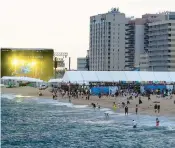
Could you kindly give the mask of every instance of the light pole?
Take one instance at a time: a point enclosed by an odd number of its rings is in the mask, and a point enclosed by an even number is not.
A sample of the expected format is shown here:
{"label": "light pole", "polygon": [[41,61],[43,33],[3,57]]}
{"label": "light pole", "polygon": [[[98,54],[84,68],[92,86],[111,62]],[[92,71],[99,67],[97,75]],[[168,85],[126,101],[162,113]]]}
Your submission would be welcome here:
{"label": "light pole", "polygon": [[57,64],[58,60],[57,62],[57,57],[55,57],[54,62],[55,75],[55,80],[56,78],[56,72]]}

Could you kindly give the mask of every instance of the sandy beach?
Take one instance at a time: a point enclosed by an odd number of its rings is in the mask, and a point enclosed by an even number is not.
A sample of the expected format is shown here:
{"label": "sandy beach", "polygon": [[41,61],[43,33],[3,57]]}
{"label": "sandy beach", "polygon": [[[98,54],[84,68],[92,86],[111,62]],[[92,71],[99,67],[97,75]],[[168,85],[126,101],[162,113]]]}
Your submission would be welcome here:
{"label": "sandy beach", "polygon": [[[151,98],[151,102],[150,100],[149,102],[147,97],[141,97],[143,103],[139,105],[138,113],[141,114],[151,115],[156,116],[154,115],[165,116],[175,116],[175,103],[174,105],[175,95],[171,100],[170,97],[161,98],[157,98],[157,97],[152,95]],[[128,97],[116,97],[118,98],[113,97],[109,97],[103,96],[100,98],[99,98],[96,96],[90,96],[90,100],[86,100],[85,96],[84,98],[80,97],[77,99],[72,98],[72,103],[76,105],[89,105],[93,102],[94,103],[98,103],[101,107],[110,108],[112,109],[113,102],[117,102],[115,103],[118,104],[124,102],[126,103],[126,98]],[[31,96],[41,98],[45,98],[52,99],[52,93],[47,89],[42,91],[43,96],[41,97],[38,96],[38,94],[39,90],[36,88],[28,87],[12,88],[8,88],[2,87],[1,90],[1,94],[13,94],[27,96]],[[130,104],[128,105],[129,109],[129,113],[135,113],[135,107],[137,103],[138,105],[139,99],[137,98],[132,100],[130,100]],[[154,107],[155,101],[161,102],[160,103],[160,113],[158,114],[154,112]],[[61,96],[57,96],[60,101],[64,100],[68,101],[67,97],[66,95],[63,99]],[[121,107],[116,111],[119,112],[124,113],[124,109]]]}

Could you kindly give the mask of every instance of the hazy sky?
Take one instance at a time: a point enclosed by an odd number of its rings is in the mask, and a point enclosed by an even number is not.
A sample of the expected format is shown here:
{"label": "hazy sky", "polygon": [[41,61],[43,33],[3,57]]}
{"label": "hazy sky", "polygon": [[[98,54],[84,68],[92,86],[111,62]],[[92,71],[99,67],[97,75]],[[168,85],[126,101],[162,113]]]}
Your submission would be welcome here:
{"label": "hazy sky", "polygon": [[0,0],[0,47],[17,47],[26,48],[30,47],[35,48],[52,48],[59,52],[67,52],[72,59],[71,67],[76,69],[76,58],[85,56],[89,46],[89,17],[100,13],[104,13],[108,11],[113,7],[119,7],[120,11],[125,13],[127,17],[130,16],[141,17],[142,14],[147,13],[154,13],[162,11],[175,11],[175,0]]}

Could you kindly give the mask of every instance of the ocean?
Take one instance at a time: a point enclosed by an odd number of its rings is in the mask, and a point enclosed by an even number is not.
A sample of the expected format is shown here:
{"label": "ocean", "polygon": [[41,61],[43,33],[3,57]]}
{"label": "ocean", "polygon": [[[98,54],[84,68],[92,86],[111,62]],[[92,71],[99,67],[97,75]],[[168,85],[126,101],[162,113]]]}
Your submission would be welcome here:
{"label": "ocean", "polygon": [[[137,115],[130,114],[126,116],[122,113],[113,113],[110,109],[104,108],[95,110],[85,105],[75,105],[65,102],[60,102],[56,100],[32,98],[21,99],[21,96],[7,95],[1,95],[1,147],[4,148],[175,148],[175,117],[159,117],[160,123],[160,127],[155,127],[155,116]],[[137,120],[138,126],[135,130],[132,127],[132,120]],[[108,121],[104,115],[105,112],[110,113]]]}

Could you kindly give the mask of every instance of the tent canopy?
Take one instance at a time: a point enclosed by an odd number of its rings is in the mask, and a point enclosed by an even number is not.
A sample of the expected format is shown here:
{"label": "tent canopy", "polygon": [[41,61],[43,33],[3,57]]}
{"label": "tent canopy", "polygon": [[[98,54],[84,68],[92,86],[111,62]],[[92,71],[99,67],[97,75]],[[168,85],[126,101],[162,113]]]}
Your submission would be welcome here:
{"label": "tent canopy", "polygon": [[16,77],[18,76],[14,77],[8,76],[4,76],[0,79],[5,80],[12,80],[21,81],[34,82],[42,82],[44,81],[39,79],[27,77]]}
{"label": "tent canopy", "polygon": [[83,84],[81,83],[98,82],[110,82],[129,81],[139,81],[137,82],[146,81],[162,81],[171,82],[175,82],[175,72],[155,72],[149,71],[151,72],[141,71],[66,71],[66,72],[63,77],[62,82],[67,82],[76,83]]}
{"label": "tent canopy", "polygon": [[61,83],[62,81],[62,79],[51,79],[47,82],[51,83],[58,82],[56,83]]}
{"label": "tent canopy", "polygon": [[153,72],[144,71],[140,71],[139,73],[142,81],[155,81],[155,76]]}

